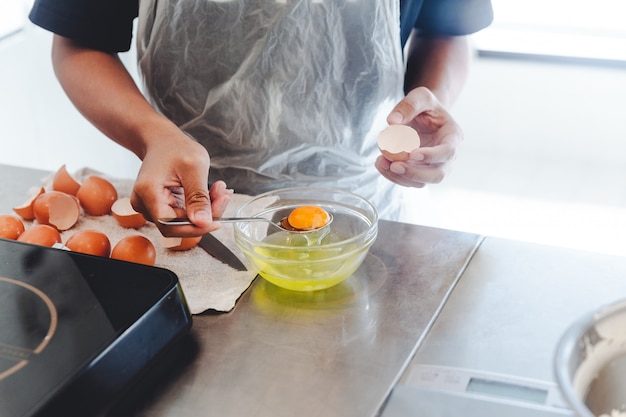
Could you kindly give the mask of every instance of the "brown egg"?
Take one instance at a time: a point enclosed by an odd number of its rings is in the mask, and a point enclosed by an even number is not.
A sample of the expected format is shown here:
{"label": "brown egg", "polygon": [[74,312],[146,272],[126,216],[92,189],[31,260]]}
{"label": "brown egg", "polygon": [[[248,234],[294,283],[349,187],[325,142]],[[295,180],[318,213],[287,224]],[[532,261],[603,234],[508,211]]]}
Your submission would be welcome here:
{"label": "brown egg", "polygon": [[61,236],[58,230],[51,226],[42,224],[35,224],[25,231],[18,237],[18,241],[50,247],[57,243],[61,243],[62,241]]}
{"label": "brown egg", "polygon": [[76,224],[80,216],[80,206],[75,197],[59,191],[47,191],[36,198],[33,203],[33,211],[35,219],[41,224],[50,225],[61,231],[67,230]]}
{"label": "brown egg", "polygon": [[411,151],[420,147],[420,138],[416,130],[407,125],[391,125],[380,132],[377,141],[378,146],[384,157],[391,161],[407,161],[410,157]]}
{"label": "brown egg", "polygon": [[60,191],[75,196],[77,192],[80,187],[80,183],[71,176],[68,172],[65,164],[54,174],[52,185],[52,189],[56,191]]}
{"label": "brown egg", "polygon": [[177,251],[182,251],[189,250],[197,246],[201,239],[201,235],[197,237],[163,237],[161,242],[162,246],[170,250]]}
{"label": "brown egg", "polygon": [[103,233],[99,231],[85,229],[87,230],[81,230],[72,235],[66,242],[64,245],[72,251],[103,257],[109,257],[111,250],[111,246],[109,238]]}
{"label": "brown egg", "polygon": [[18,218],[12,215],[5,214],[0,216],[0,238],[15,240],[25,231],[24,223]]}
{"label": "brown egg", "polygon": [[154,265],[156,258],[156,249],[149,239],[141,235],[132,235],[123,238],[115,245],[111,253],[110,258],[148,265]]}
{"label": "brown egg", "polygon": [[13,207],[13,211],[25,220],[34,220],[33,205],[34,201],[37,197],[45,192],[45,189],[42,187],[40,187],[34,191],[25,203],[17,207]]}
{"label": "brown egg", "polygon": [[81,205],[87,214],[95,216],[99,216],[111,213],[111,208],[114,202],[118,199],[117,192],[113,184],[106,179],[98,176],[88,176],[83,182],[78,190],[76,195],[79,200]]}
{"label": "brown egg", "polygon": [[134,210],[130,202],[130,198],[125,197],[120,198],[112,205],[111,210],[113,216],[120,225],[125,228],[130,228],[137,229],[143,226],[146,222],[146,220],[142,214]]}

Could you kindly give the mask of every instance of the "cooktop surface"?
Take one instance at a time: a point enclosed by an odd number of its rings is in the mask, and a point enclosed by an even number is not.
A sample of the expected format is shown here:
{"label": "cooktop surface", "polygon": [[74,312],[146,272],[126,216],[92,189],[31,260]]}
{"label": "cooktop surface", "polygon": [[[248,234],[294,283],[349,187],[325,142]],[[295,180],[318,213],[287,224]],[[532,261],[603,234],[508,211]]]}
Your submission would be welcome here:
{"label": "cooktop surface", "polygon": [[101,410],[111,403],[178,338],[189,330],[191,321],[176,275],[169,270],[75,253],[67,251],[0,239],[0,416],[36,416],[76,413],[87,415]]}

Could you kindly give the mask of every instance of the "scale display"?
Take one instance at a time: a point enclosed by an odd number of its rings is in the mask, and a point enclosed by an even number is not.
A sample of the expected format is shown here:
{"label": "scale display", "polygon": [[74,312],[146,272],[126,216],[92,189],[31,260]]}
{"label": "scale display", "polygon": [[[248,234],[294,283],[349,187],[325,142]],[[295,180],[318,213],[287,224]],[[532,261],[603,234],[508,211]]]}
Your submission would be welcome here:
{"label": "scale display", "polygon": [[506,416],[511,417],[574,417],[573,413],[566,405],[556,385],[546,381],[533,380],[507,375],[502,375],[468,369],[454,368],[431,365],[417,365],[412,368],[404,381],[395,387],[380,417],[413,417],[417,415],[428,415],[476,417]]}
{"label": "scale display", "polygon": [[546,389],[494,380],[490,379],[471,377],[465,390],[470,393],[479,393],[496,397],[525,401],[530,403],[541,404],[545,404],[548,397],[549,391]]}
{"label": "scale display", "polygon": [[[116,369],[134,375],[171,341],[187,331],[191,324],[191,318],[184,304],[176,276],[169,270],[74,253],[67,251],[0,239],[0,416],[34,416],[55,400],[59,394],[73,386],[82,385],[83,391],[100,386],[105,396],[121,389],[128,379],[115,374]],[[145,350],[155,355],[136,354],[134,347],[139,339],[157,332],[158,327],[163,330]],[[168,316],[163,314],[162,307],[166,308]],[[80,403],[78,398],[71,402]],[[135,324],[141,319],[141,325]]]}

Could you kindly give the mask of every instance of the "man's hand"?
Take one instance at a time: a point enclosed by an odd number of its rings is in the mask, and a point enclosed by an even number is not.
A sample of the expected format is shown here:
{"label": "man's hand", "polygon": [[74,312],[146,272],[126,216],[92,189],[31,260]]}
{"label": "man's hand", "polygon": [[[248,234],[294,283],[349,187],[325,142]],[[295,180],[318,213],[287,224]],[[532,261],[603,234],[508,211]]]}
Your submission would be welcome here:
{"label": "man's hand", "polygon": [[[212,221],[213,216],[221,216],[229,203],[232,190],[227,189],[226,184],[219,180],[208,189],[209,156],[205,148],[181,132],[177,138],[169,137],[151,141],[151,145],[147,149],[131,195],[131,202],[134,208],[150,220],[154,222],[164,236],[198,236],[218,229],[220,224]],[[158,223],[157,218],[168,218],[186,216],[194,223],[190,225],[168,226]]]}
{"label": "man's hand", "polygon": [[431,91],[424,87],[418,87],[409,92],[405,98],[398,103],[387,118],[388,124],[407,124],[416,130],[420,136],[421,142],[421,147],[411,152],[410,159],[405,162],[392,162],[380,155],[375,164],[380,173],[391,181],[404,186],[419,188],[423,187],[427,184],[441,182],[448,173],[458,147],[464,138],[460,127],[437,99]]}

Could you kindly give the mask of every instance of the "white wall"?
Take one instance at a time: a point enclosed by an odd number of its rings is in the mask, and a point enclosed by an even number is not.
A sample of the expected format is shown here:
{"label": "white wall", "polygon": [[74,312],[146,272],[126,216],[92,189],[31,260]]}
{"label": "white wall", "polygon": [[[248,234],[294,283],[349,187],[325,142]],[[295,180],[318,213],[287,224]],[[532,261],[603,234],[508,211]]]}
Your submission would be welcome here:
{"label": "white wall", "polygon": [[133,177],[138,169],[139,161],[134,155],[107,139],[81,116],[66,97],[54,75],[50,58],[51,34],[31,24],[27,24],[23,30],[0,41],[0,135],[3,144],[0,153],[0,163],[51,170],[55,170],[63,164],[68,164],[68,169],[72,170],[88,166],[114,176]]}

